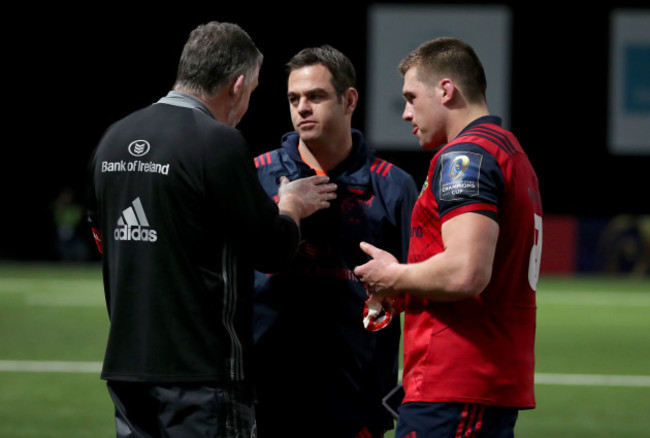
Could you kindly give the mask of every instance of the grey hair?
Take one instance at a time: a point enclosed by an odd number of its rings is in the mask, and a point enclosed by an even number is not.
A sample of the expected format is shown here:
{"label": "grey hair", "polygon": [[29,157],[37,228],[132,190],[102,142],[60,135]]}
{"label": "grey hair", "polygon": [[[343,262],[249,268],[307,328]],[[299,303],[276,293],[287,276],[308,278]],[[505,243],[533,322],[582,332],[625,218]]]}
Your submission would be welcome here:
{"label": "grey hair", "polygon": [[214,95],[220,88],[239,76],[243,74],[249,84],[260,68],[263,60],[263,56],[246,31],[236,24],[214,21],[201,25],[192,30],[182,52],[178,67],[174,90],[182,89],[201,97],[208,97]]}

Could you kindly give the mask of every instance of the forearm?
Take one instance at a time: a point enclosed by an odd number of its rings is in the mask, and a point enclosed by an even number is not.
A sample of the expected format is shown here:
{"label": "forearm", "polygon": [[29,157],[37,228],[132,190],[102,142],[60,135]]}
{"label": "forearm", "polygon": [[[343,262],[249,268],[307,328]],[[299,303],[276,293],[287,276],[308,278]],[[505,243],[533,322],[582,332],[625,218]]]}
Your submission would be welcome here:
{"label": "forearm", "polygon": [[498,223],[483,215],[468,212],[447,221],[442,225],[442,234],[445,250],[419,263],[408,265],[400,275],[394,287],[410,294],[435,301],[453,301],[478,296],[485,288],[490,281],[494,257],[499,231]]}
{"label": "forearm", "polygon": [[414,263],[402,264],[391,254],[364,242],[361,243],[361,249],[372,258],[369,262],[355,268],[355,275],[366,284],[371,292],[384,296],[405,293],[434,301],[455,301],[479,295],[489,283],[498,235],[498,225],[492,220],[476,214],[464,214],[445,223],[442,234],[443,240],[446,244],[444,250],[420,262]]}
{"label": "forearm", "polygon": [[394,280],[393,289],[415,296],[437,302],[450,302],[477,296],[481,293],[489,281],[490,275],[490,269],[482,264],[474,262],[443,252],[434,256],[429,259],[419,263],[403,264],[393,268],[392,273]]}

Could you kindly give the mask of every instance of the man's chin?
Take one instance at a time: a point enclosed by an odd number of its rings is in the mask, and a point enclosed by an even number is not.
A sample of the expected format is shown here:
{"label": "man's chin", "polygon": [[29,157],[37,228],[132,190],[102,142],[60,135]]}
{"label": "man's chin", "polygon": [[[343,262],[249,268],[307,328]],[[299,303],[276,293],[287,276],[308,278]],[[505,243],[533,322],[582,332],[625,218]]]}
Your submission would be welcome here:
{"label": "man's chin", "polygon": [[443,144],[438,141],[435,140],[430,138],[424,138],[420,136],[418,136],[418,140],[422,149],[426,151],[439,149]]}
{"label": "man's chin", "polygon": [[307,128],[305,129],[301,128],[297,130],[297,131],[299,135],[303,141],[308,141],[318,139],[318,135],[316,131],[313,129]]}

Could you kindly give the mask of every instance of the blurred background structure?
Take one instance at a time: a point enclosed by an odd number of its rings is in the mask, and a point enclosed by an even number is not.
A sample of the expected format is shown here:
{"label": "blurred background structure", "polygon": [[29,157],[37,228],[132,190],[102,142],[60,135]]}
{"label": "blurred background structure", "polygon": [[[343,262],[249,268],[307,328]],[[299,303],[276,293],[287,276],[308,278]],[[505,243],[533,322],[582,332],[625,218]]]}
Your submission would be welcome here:
{"label": "blurred background structure", "polygon": [[[249,111],[239,126],[257,154],[278,146],[282,134],[291,129],[286,98],[285,62],[301,48],[328,43],[347,53],[357,67],[360,102],[353,123],[366,132],[380,154],[411,172],[417,181],[423,182],[432,153],[419,150],[408,123],[401,121],[401,79],[396,67],[400,57],[426,40],[445,35],[461,37],[476,47],[488,73],[488,105],[516,133],[538,172],[545,210],[543,272],[618,272],[650,274],[650,2],[608,1],[586,8],[566,2],[417,2],[354,1],[284,6],[277,2],[205,2],[167,7],[106,3],[80,8],[57,3],[5,16],[5,87],[9,93],[7,135],[0,188],[3,202],[0,241],[0,261],[95,261],[99,259],[83,216],[88,160],[103,131],[113,122],[132,111],[155,102],[172,87],[182,46],[193,27],[211,20],[236,22],[248,31],[265,55],[258,88],[253,94]],[[59,206],[63,193],[74,195],[63,214]]]}

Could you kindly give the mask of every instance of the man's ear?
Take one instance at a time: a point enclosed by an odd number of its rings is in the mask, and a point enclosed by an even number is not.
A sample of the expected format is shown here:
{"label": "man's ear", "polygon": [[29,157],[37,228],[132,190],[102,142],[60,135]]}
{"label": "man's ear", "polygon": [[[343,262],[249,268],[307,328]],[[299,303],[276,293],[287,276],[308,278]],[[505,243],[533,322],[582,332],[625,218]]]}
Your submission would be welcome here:
{"label": "man's ear", "polygon": [[358,100],[358,92],[355,88],[349,87],[345,92],[343,96],[345,108],[345,114],[352,114],[357,106]]}
{"label": "man's ear", "polygon": [[450,78],[443,78],[438,82],[438,87],[440,91],[440,96],[443,104],[448,102],[453,99],[456,92],[455,86],[453,82]]}
{"label": "man's ear", "polygon": [[243,93],[245,81],[245,79],[244,75],[239,75],[234,81],[230,89],[230,93],[233,97],[234,101],[238,101],[241,97]]}

